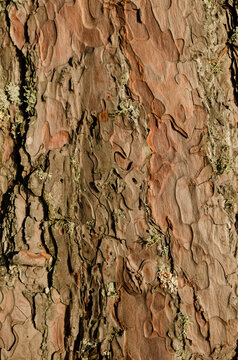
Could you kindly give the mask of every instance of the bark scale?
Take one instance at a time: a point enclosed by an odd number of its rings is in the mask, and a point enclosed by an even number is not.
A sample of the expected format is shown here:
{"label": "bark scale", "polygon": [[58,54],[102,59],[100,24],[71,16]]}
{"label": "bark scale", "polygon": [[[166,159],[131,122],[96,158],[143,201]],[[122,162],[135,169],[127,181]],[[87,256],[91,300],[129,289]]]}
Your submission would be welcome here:
{"label": "bark scale", "polygon": [[0,50],[0,156],[1,234],[0,281],[0,353],[2,359],[125,359],[129,360],[160,359],[235,359],[237,355],[238,311],[237,274],[236,192],[237,62],[238,29],[236,1],[190,0],[137,0],[131,1],[107,0],[1,0],[0,5],[1,45]]}

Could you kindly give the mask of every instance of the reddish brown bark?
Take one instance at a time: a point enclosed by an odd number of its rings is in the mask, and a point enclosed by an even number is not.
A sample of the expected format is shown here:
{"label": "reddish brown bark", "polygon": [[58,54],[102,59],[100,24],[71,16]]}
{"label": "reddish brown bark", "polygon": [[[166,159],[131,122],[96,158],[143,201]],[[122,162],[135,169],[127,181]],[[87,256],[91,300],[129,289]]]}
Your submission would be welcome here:
{"label": "reddish brown bark", "polygon": [[[236,99],[237,41],[236,36],[237,14],[235,1],[191,0],[137,0],[131,1],[107,0],[59,0],[19,1],[1,1],[1,43],[0,60],[2,75],[0,82],[1,160],[0,177],[2,254],[0,260],[1,279],[0,300],[0,349],[2,359],[125,359],[129,360],[162,359],[235,359],[237,355],[238,309],[237,287],[236,180],[236,137],[237,115]],[[218,57],[226,45],[228,51]],[[210,58],[215,56],[214,63],[209,64]]]}

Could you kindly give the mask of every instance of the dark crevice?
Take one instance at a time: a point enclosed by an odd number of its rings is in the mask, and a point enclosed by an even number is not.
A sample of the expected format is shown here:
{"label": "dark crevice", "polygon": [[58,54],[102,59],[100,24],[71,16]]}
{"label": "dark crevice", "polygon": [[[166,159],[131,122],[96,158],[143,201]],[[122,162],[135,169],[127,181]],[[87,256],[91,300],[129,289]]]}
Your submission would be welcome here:
{"label": "dark crevice", "polygon": [[41,236],[40,236],[42,244],[47,253],[51,255],[52,257],[52,254],[51,254],[49,249],[47,245],[46,244],[44,237],[44,224],[42,223],[40,224]]}
{"label": "dark crevice", "polygon": [[71,256],[70,258],[69,253],[67,259],[67,264],[69,272],[69,274],[72,274],[70,275],[74,274],[74,272],[71,262]]}
{"label": "dark crevice", "polygon": [[83,332],[82,334],[83,328],[83,323],[81,327],[80,325],[81,320],[82,321],[80,318],[79,325],[79,332],[74,342],[73,356],[74,355],[75,357],[78,351],[79,351],[81,339],[83,336]]}
{"label": "dark crevice", "polygon": [[141,14],[141,10],[139,9],[137,9],[136,14],[137,22],[141,24],[142,24]]}
{"label": "dark crevice", "polygon": [[[27,193],[28,191],[28,182],[26,178],[23,178],[22,174],[24,169],[23,165],[21,163],[20,149],[24,147],[28,125],[27,119],[29,118],[29,114],[27,110],[27,105],[25,99],[25,90],[24,90],[27,85],[27,79],[26,81],[27,73],[27,60],[23,53],[12,43],[14,47],[16,53],[16,57],[19,64],[20,74],[20,96],[21,104],[19,107],[20,112],[24,119],[24,124],[22,124],[23,129],[20,129],[23,131],[18,131],[20,126],[18,126],[15,132],[14,146],[12,155],[11,156],[15,165],[16,172],[15,179],[12,181],[8,190],[2,197],[0,219],[0,224],[3,224],[4,219],[8,216],[9,206],[12,207],[12,202],[11,198],[14,191],[15,186],[21,184]],[[10,30],[10,19],[8,15],[7,7],[10,3],[10,1],[6,1],[5,18],[7,26]],[[14,235],[8,239],[10,248],[13,246]],[[4,228],[3,230],[2,225],[0,228],[0,237],[2,237]],[[26,218],[29,214],[29,207],[27,207],[28,214],[26,214]],[[12,220],[9,227],[10,230],[12,227]],[[31,71],[33,68],[33,64],[31,64]],[[28,157],[28,161],[30,156],[26,153]],[[23,239],[24,237],[24,231],[23,233]],[[34,72],[31,73],[34,75]],[[24,229],[24,223],[23,226]]]}
{"label": "dark crevice", "polygon": [[54,268],[57,260],[57,256],[58,250],[57,244],[53,234],[52,231],[51,227],[48,228],[50,229],[48,229],[51,240],[53,244],[55,253],[53,257],[52,255],[52,260],[51,267],[48,272],[48,286],[49,288],[53,287],[53,282]]}
{"label": "dark crevice", "polygon": [[237,29],[238,31],[238,6],[237,1],[233,1],[232,6],[228,0],[226,0],[223,6],[224,7],[226,11],[227,23],[226,29],[228,36],[228,40],[226,44],[229,50],[229,55],[231,59],[231,64],[230,68],[231,74],[231,80],[233,85],[234,97],[235,102],[238,107],[238,42],[232,40],[232,36]]}
{"label": "dark crevice", "polygon": [[32,300],[32,312],[31,316],[34,327],[37,328],[36,325],[35,319],[36,315],[36,309],[35,298],[33,295]]}
{"label": "dark crevice", "polygon": [[[15,185],[12,185],[4,195],[3,193],[1,205],[0,220],[0,237],[2,240],[4,228],[2,225],[8,211],[9,205],[11,205],[11,196],[13,192],[13,189]],[[1,241],[1,251],[2,255],[4,253],[3,244]],[[10,225],[11,227],[11,222]]]}
{"label": "dark crevice", "polygon": [[22,241],[27,245],[25,230],[25,227],[27,219],[30,215],[30,210],[29,195],[27,191],[26,195],[27,193],[26,206],[26,211],[24,219],[22,225]]}
{"label": "dark crevice", "polygon": [[[70,320],[71,316],[71,311],[70,306],[69,304],[66,308],[64,320],[64,325],[65,339],[68,339],[71,335],[71,324]],[[66,346],[67,349],[67,344],[65,344]]]}
{"label": "dark crevice", "polygon": [[236,219],[235,222],[235,228],[238,235],[238,214],[236,214],[235,219]]}
{"label": "dark crevice", "polygon": [[100,192],[95,185],[93,181],[89,183],[90,186],[93,191],[97,193],[101,193]]}
{"label": "dark crevice", "polygon": [[[12,155],[11,155],[15,165],[16,169],[16,174],[15,178],[10,185],[8,190],[2,197],[1,207],[0,220],[0,224],[2,224],[7,215],[9,210],[9,206],[12,207],[11,199],[14,189],[15,185],[20,183],[25,187],[24,181],[22,177],[23,166],[21,164],[21,160],[19,150],[22,144],[22,139],[18,132],[16,132],[16,138],[14,143],[14,147]],[[24,57],[19,50],[15,46],[16,53],[19,63],[21,71],[20,77],[21,79],[21,83],[23,83],[24,76],[25,72],[25,66]],[[10,29],[10,21],[7,10],[6,8],[5,13],[5,17],[8,29]],[[4,228],[1,225],[0,230],[0,237],[2,238]],[[20,92],[20,96],[22,100],[23,94],[23,89],[21,85]],[[24,113],[24,108],[22,104],[19,109]],[[9,239],[9,244],[13,243],[13,237]],[[10,1],[6,1],[6,6],[9,5]],[[10,230],[12,226],[12,220],[9,227]],[[3,253],[3,248],[2,251]]]}
{"label": "dark crevice", "polygon": [[231,360],[237,360],[238,358],[238,341],[237,339],[235,351],[235,355],[233,356]]}
{"label": "dark crevice", "polygon": [[98,127],[98,120],[96,116],[91,115],[92,120],[93,120],[91,124],[90,125],[90,134],[92,138],[94,134],[94,131],[96,136],[94,137],[97,139],[99,134],[97,130],[99,129],[97,129]]}
{"label": "dark crevice", "polygon": [[111,215],[111,228],[114,233],[115,235],[116,233],[116,227],[115,216],[113,212]]}
{"label": "dark crevice", "polygon": [[128,172],[130,170],[133,164],[132,160],[131,163],[130,161],[126,169]]}

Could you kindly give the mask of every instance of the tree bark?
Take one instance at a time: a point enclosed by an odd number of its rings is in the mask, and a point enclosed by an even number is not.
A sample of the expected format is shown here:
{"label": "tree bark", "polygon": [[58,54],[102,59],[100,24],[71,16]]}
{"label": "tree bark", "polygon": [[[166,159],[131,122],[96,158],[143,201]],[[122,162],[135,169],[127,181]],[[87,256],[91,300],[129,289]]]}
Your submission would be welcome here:
{"label": "tree bark", "polygon": [[222,0],[0,0],[0,199],[1,203],[0,222],[1,249],[0,266],[0,358],[13,360],[62,359],[164,360],[181,359],[236,359],[238,355],[237,214],[236,180],[237,176],[237,66],[238,32],[237,1]]}

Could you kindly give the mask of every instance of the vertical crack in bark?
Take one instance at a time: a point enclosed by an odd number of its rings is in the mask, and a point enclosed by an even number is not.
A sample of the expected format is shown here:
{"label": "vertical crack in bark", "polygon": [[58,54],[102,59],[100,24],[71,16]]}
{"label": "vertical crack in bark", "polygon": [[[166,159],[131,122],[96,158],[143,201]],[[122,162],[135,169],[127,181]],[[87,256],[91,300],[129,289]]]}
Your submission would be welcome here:
{"label": "vertical crack in bark", "polygon": [[223,5],[226,10],[227,18],[227,26],[226,26],[228,38],[227,45],[230,53],[231,61],[230,72],[231,70],[231,80],[233,85],[235,102],[237,106],[238,104],[238,95],[237,78],[238,66],[237,62],[238,54],[238,22],[237,3],[238,2],[234,1],[231,3],[227,0],[226,0]]}

